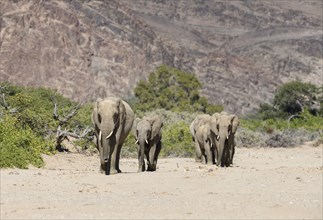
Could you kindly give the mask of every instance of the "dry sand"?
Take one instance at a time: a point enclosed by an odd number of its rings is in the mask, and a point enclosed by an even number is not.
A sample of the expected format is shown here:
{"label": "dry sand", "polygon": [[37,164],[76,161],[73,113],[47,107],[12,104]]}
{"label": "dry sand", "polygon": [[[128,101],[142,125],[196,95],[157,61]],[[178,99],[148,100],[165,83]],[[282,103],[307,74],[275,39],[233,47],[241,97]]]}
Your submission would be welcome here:
{"label": "dry sand", "polygon": [[46,165],[43,169],[31,168],[27,170],[11,169],[1,169],[1,219],[319,219],[323,219],[322,208],[322,145],[317,147],[303,146],[292,148],[237,148],[233,167],[221,168],[195,163],[194,159],[188,158],[159,159],[157,172],[149,172],[137,173],[137,159],[121,159],[120,167],[124,173],[110,176],[106,176],[98,172],[98,156],[87,156],[75,153],[59,153],[53,156],[44,156]]}

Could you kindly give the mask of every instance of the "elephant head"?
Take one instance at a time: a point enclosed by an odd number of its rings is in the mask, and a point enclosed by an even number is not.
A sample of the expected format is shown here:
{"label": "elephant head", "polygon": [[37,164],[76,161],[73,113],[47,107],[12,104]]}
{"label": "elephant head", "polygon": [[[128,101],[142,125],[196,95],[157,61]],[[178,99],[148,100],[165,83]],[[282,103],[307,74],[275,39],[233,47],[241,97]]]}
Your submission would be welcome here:
{"label": "elephant head", "polygon": [[119,145],[120,138],[125,121],[126,115],[126,110],[122,100],[118,98],[108,98],[103,100],[99,99],[95,102],[94,107],[92,114],[92,121],[94,125],[95,129],[97,146],[100,154],[101,170],[104,170],[106,175],[110,175],[110,166],[112,165],[114,169],[118,169],[118,165],[116,166],[117,160],[116,156],[111,156],[114,151],[118,151],[116,149]]}
{"label": "elephant head", "polygon": [[[234,136],[239,124],[239,120],[237,116],[235,115],[230,115],[224,112],[220,113],[217,113],[213,114],[213,120],[211,120],[211,131],[213,134],[217,148],[217,165],[225,166],[224,165],[224,164],[228,164],[227,160],[231,160],[232,162],[233,152],[233,147]],[[225,158],[230,158],[228,159],[223,159],[224,153],[225,151]]]}
{"label": "elephant head", "polygon": [[139,166],[138,171],[144,171],[145,169],[144,158],[144,154],[146,154],[147,160],[147,164],[148,166],[147,171],[155,171],[157,162],[158,155],[161,147],[161,129],[163,125],[161,119],[157,116],[153,116],[151,117],[144,117],[136,123],[136,127],[135,132],[136,142],[138,145],[138,154]]}

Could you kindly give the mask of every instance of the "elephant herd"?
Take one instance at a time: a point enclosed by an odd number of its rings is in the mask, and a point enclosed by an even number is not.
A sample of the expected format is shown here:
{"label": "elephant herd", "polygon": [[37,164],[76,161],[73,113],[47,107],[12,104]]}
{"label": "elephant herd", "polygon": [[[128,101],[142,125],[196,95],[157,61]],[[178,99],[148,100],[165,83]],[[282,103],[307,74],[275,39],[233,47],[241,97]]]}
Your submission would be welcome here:
{"label": "elephant herd", "polygon": [[[120,173],[119,163],[121,148],[126,138],[130,132],[135,136],[138,148],[138,172],[146,171],[155,171],[157,166],[157,159],[162,146],[162,133],[161,129],[163,124],[159,116],[145,116],[142,118],[135,118],[135,115],[129,104],[119,98],[110,97],[103,99],[98,98],[94,104],[92,115],[92,120],[95,136],[94,140],[100,156],[100,171],[107,175]],[[234,153],[234,135],[239,124],[238,117],[223,112],[213,114],[212,116],[205,114],[198,115],[191,124],[190,129],[195,145],[196,154],[195,158],[197,162],[204,162],[208,164],[216,164],[219,166],[231,166]],[[147,170],[144,158],[146,156],[147,162]]]}

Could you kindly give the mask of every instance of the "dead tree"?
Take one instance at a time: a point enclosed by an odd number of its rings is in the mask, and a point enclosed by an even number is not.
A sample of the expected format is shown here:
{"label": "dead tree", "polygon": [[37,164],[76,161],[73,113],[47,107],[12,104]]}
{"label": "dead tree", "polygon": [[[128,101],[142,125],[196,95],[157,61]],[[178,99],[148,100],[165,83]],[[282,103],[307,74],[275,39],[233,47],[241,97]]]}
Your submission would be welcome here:
{"label": "dead tree", "polygon": [[93,138],[92,137],[88,135],[92,130],[92,128],[88,127],[78,134],[76,131],[72,132],[66,130],[66,128],[62,130],[62,127],[66,126],[70,119],[75,116],[82,105],[80,104],[79,104],[73,108],[71,110],[65,117],[61,117],[57,112],[57,104],[55,101],[54,105],[53,116],[54,120],[58,121],[58,126],[56,130],[56,136],[55,146],[58,151],[68,151],[67,149],[62,146],[62,143],[65,139],[69,141],[69,137],[73,137],[79,139],[83,138],[86,139],[90,140]]}
{"label": "dead tree", "polygon": [[[4,109],[10,113],[16,113],[17,111],[17,109],[16,108],[12,108],[7,102],[5,96],[6,90],[5,86],[0,86],[0,94],[1,92],[0,104]],[[1,111],[0,113],[1,115]]]}

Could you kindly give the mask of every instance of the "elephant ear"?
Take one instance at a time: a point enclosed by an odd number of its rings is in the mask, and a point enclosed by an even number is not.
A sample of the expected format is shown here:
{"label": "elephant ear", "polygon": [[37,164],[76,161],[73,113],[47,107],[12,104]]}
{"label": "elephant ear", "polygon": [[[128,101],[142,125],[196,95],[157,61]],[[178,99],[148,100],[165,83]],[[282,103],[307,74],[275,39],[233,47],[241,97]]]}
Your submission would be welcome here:
{"label": "elephant ear", "polygon": [[162,126],[163,126],[163,124],[161,120],[158,116],[155,116],[151,122],[151,140],[155,138],[156,136],[160,134]]}
{"label": "elephant ear", "polygon": [[123,124],[126,118],[126,110],[122,100],[120,99],[118,99],[117,102],[118,109],[119,119],[119,123],[122,124]]}
{"label": "elephant ear", "polygon": [[217,128],[218,121],[218,117],[217,119],[213,114],[210,120],[210,129],[211,135],[217,136],[219,132]]}
{"label": "elephant ear", "polygon": [[99,114],[98,113],[98,109],[99,103],[103,100],[100,98],[98,98],[93,104],[92,119],[91,117],[92,123],[95,126],[99,126],[101,122],[101,118]]}
{"label": "elephant ear", "polygon": [[136,117],[133,122],[133,123],[132,127],[131,132],[136,139],[137,139],[137,125],[138,123],[141,119],[138,117]]}
{"label": "elephant ear", "polygon": [[232,132],[234,135],[239,125],[239,119],[236,115],[232,115],[231,123],[232,125]]}

